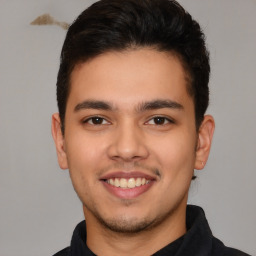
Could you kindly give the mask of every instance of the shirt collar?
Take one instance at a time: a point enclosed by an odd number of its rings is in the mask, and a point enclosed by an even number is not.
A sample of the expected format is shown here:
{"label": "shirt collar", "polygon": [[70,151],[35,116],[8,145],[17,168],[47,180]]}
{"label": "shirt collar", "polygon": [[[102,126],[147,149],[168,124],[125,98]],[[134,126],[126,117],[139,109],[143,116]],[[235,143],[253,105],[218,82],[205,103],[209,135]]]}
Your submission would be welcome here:
{"label": "shirt collar", "polygon": [[[211,250],[212,246],[212,234],[205,216],[203,209],[197,206],[189,205],[187,207],[186,217],[187,233],[183,236],[175,241],[169,244],[154,254],[154,256],[162,256],[166,255],[181,256],[192,255],[205,256],[210,255]],[[70,254],[72,256],[95,256],[95,254],[87,247],[86,242],[86,225],[85,221],[80,222],[74,230],[73,236],[71,241]]]}

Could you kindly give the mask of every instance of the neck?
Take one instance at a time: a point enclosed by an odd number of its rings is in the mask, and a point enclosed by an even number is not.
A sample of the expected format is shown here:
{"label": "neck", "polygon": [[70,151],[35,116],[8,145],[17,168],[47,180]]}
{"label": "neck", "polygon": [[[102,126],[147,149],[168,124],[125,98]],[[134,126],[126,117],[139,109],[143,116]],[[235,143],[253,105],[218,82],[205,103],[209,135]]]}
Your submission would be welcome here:
{"label": "neck", "polygon": [[87,222],[87,245],[96,255],[113,256],[126,256],[131,255],[136,256],[147,255],[151,255],[180,237],[186,233],[186,203],[181,206],[183,207],[179,207],[168,216],[159,224],[148,230],[133,234],[127,233],[120,233],[114,232],[108,229],[100,223],[98,221],[94,216],[85,209],[85,214]]}

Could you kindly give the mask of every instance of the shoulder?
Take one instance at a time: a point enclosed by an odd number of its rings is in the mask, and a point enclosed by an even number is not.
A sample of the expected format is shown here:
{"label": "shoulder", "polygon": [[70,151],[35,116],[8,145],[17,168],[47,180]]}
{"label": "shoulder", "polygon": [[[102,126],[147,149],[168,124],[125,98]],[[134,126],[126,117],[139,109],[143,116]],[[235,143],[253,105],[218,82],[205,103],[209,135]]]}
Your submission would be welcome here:
{"label": "shoulder", "polygon": [[66,247],[66,248],[60,251],[53,255],[54,256],[69,256],[70,248],[71,247]]}
{"label": "shoulder", "polygon": [[236,249],[228,247],[225,246],[221,241],[214,237],[213,240],[213,245],[212,243],[213,249],[213,256],[249,256],[251,255],[247,254],[246,253]]}

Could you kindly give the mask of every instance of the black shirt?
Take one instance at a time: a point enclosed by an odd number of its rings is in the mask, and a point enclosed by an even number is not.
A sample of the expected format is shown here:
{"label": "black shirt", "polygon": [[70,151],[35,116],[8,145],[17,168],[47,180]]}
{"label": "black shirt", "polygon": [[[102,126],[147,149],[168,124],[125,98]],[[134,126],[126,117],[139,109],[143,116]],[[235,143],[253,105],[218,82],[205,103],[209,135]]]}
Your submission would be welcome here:
{"label": "black shirt", "polygon": [[[203,209],[197,206],[187,205],[186,221],[187,229],[188,230],[186,234],[168,245],[152,255],[155,256],[249,256],[249,255],[238,250],[231,248],[227,247],[219,240],[213,236],[205,216]],[[74,231],[70,246],[53,255],[54,256],[97,256],[86,246],[86,225],[85,221],[78,224]]]}

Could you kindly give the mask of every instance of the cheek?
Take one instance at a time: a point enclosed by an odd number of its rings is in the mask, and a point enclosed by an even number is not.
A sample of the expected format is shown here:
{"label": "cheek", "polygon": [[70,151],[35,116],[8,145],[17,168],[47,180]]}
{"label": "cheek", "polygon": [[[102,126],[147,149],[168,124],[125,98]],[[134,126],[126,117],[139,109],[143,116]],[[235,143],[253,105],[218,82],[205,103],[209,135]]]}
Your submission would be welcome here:
{"label": "cheek", "polygon": [[162,143],[158,142],[159,143],[154,143],[154,147],[152,149],[153,153],[157,159],[160,165],[163,170],[163,175],[174,176],[179,175],[183,175],[181,174],[187,175],[193,171],[194,164],[195,158],[195,143],[193,139],[185,134],[181,136],[171,136],[162,141]]}
{"label": "cheek", "polygon": [[77,133],[73,133],[73,135],[66,139],[66,148],[68,164],[71,179],[75,190],[82,201],[86,198],[89,198],[90,192],[95,186],[97,182],[97,176],[95,175],[101,162],[100,161],[102,158],[102,152],[101,148],[98,143],[94,141],[88,136],[82,136]]}
{"label": "cheek", "polygon": [[69,164],[69,168],[77,167],[82,168],[91,168],[91,167],[96,165],[102,157],[103,152],[105,147],[101,139],[96,137],[96,138],[85,134],[73,133],[74,135],[66,140],[68,142],[66,143],[67,155]]}

